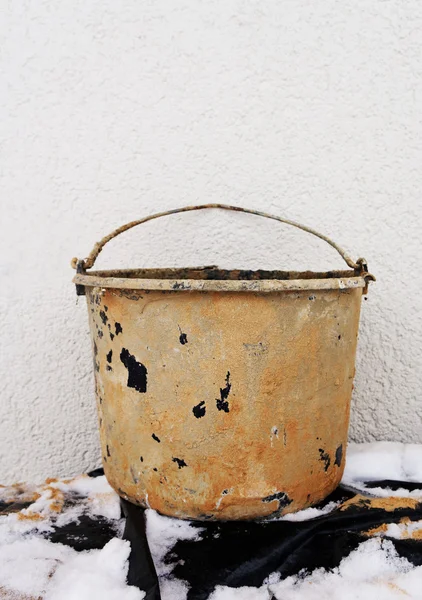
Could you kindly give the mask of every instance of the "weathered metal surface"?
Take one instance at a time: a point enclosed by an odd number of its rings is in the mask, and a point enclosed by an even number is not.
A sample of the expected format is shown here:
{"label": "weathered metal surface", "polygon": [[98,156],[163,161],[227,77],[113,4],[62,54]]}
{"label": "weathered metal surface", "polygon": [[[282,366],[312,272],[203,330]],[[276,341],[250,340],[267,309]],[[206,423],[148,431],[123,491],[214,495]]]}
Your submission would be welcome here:
{"label": "weathered metal surface", "polygon": [[336,243],[328,237],[310,227],[282,217],[264,212],[237,206],[229,205],[218,203],[211,203],[199,205],[187,206],[153,214],[131,222],[119,227],[109,234],[105,236],[98,242],[94,246],[88,257],[84,259],[73,258],[71,262],[72,267],[76,269],[79,265],[85,270],[90,269],[93,267],[98,256],[107,243],[119,235],[129,230],[134,227],[156,219],[175,214],[208,209],[219,209],[239,213],[244,213],[262,217],[292,226],[313,235],[326,242],[337,251],[350,268],[357,270],[367,271],[367,264],[365,259],[359,258],[356,262]]}
{"label": "weathered metal surface", "polygon": [[78,272],[72,281],[81,289],[85,286],[120,289],[149,290],[207,291],[230,292],[269,292],[305,290],[366,288],[368,281],[375,279],[373,275],[366,273],[357,273],[353,271],[332,271],[320,273],[285,271],[258,271],[224,270],[213,267],[173,269],[140,269],[109,271]]}
{"label": "weathered metal surface", "polygon": [[[109,482],[120,495],[139,505],[152,507],[161,513],[182,518],[205,519],[238,519],[267,518],[305,508],[323,499],[338,485],[343,472],[352,388],[363,277],[357,277],[359,286],[341,286],[337,278],[303,278],[303,288],[263,290],[262,284],[297,283],[297,279],[266,279],[262,281],[207,280],[191,278],[193,282],[222,284],[233,283],[258,284],[258,289],[246,287],[241,295],[235,291],[175,290],[136,290],[125,276],[127,290],[87,285],[86,290],[93,344],[96,388],[104,469]],[[332,287],[307,289],[306,284],[315,281],[331,281]],[[163,281],[154,276],[146,281]]]}

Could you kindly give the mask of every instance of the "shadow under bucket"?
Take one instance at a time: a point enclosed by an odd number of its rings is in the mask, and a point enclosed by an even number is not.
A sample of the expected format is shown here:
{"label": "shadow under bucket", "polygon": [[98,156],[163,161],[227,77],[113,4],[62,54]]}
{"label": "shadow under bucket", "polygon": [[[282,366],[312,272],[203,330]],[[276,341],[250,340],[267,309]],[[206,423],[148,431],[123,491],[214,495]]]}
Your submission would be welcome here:
{"label": "shadow under bucket", "polygon": [[[88,259],[71,261],[77,272],[74,279],[79,294],[86,294],[94,355],[95,383],[104,471],[110,484],[124,499],[178,518],[220,520],[270,518],[309,507],[325,498],[339,484],[344,468],[361,300],[372,277],[363,258],[355,262],[331,240],[307,227],[266,213],[218,204],[182,208],[153,215],[121,227],[97,244]],[[215,267],[187,269],[142,269],[89,272],[103,246],[112,238],[135,225],[169,214],[212,207],[251,213],[293,225],[325,240],[339,252],[351,270],[321,273],[303,272],[222,270]]]}

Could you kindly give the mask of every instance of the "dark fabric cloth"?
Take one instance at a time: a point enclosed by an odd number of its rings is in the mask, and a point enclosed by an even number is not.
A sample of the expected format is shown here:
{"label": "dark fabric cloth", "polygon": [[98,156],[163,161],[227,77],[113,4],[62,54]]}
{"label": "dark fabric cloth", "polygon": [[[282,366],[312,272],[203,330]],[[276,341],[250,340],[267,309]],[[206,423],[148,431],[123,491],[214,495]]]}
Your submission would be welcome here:
{"label": "dark fabric cloth", "polygon": [[[422,503],[410,508],[405,500],[400,507],[400,499],[395,499],[396,508],[392,511],[388,498],[375,503],[370,497],[364,498],[356,491],[340,487],[319,505],[319,509],[333,501],[341,502],[340,507],[329,513],[307,521],[247,522],[195,522],[190,524],[203,530],[199,541],[178,541],[168,555],[168,561],[177,565],[171,573],[177,578],[187,581],[190,586],[187,600],[206,600],[218,584],[234,587],[249,586],[261,586],[265,578],[273,572],[279,572],[283,578],[298,573],[304,569],[309,572],[320,567],[330,570],[367,538],[367,531],[389,523],[396,523],[405,517],[414,520],[422,519]],[[134,506],[125,512],[127,518],[125,534],[132,544],[131,564],[128,583],[146,589],[146,581],[153,581],[148,590],[148,600],[160,600],[159,590],[153,578],[151,561],[147,551],[143,509]],[[422,541],[411,539],[391,539],[398,553],[415,565],[422,565]],[[409,484],[405,482],[380,481],[367,484],[370,488],[381,487],[392,489],[422,489],[422,484]],[[123,500],[123,507],[129,504]]]}

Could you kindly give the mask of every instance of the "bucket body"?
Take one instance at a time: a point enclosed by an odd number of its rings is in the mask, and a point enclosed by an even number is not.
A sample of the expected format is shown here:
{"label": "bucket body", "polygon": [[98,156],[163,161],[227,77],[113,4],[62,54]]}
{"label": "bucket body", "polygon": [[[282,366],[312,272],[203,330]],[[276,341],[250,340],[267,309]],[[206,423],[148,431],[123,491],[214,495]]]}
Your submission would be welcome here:
{"label": "bucket body", "polygon": [[204,520],[272,518],[310,506],[322,500],[338,485],[344,469],[361,299],[365,280],[357,276],[346,285],[340,274],[320,275],[316,280],[292,278],[295,285],[280,287],[280,276],[265,277],[266,281],[238,281],[243,276],[232,272],[222,281],[204,281],[212,286],[184,285],[193,275],[155,274],[155,281],[167,281],[172,285],[139,285],[132,290],[128,272],[113,275],[117,287],[99,285],[100,277],[85,288],[93,343],[96,390],[104,471],[112,487],[127,500],[174,517]]}

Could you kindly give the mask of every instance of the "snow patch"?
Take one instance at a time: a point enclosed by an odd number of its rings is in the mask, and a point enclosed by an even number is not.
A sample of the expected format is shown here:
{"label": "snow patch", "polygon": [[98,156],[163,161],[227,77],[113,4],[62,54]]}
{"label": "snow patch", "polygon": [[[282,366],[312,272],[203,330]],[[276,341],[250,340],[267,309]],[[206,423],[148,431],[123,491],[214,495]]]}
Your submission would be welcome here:
{"label": "snow patch", "polygon": [[394,442],[375,442],[361,444],[349,443],[346,456],[346,464],[342,482],[349,485],[355,482],[371,481],[386,479],[413,482],[422,482],[422,445],[414,444],[406,444]]}
{"label": "snow patch", "polygon": [[277,520],[282,521],[301,522],[299,521],[311,520],[329,513],[336,509],[339,506],[340,502],[329,502],[324,507],[320,508],[316,508],[312,507],[293,513],[289,513],[277,519]]}
{"label": "snow patch", "polygon": [[236,588],[232,588],[221,586],[217,586],[214,592],[209,596],[208,600],[270,600],[271,598],[269,591],[267,588],[244,587]]}
{"label": "snow patch", "polygon": [[96,598],[103,600],[143,600],[145,593],[134,587],[126,585],[130,547],[129,542],[115,538],[106,544],[103,549],[79,552],[62,544],[51,542],[40,537],[33,536],[17,540],[10,544],[0,546],[0,589],[5,591],[7,597],[13,597],[13,594],[23,594],[36,598],[41,597],[45,600],[92,600]]}
{"label": "snow patch", "polygon": [[103,549],[79,553],[75,552],[66,562],[58,567],[48,588],[45,600],[92,600],[96,598],[103,600],[142,600],[146,594],[135,587],[125,585],[128,571],[128,559],[130,552],[130,542],[114,538],[107,543]]}

